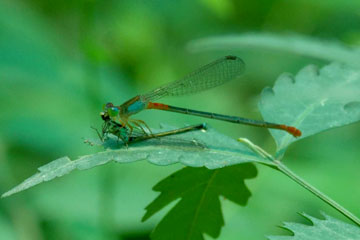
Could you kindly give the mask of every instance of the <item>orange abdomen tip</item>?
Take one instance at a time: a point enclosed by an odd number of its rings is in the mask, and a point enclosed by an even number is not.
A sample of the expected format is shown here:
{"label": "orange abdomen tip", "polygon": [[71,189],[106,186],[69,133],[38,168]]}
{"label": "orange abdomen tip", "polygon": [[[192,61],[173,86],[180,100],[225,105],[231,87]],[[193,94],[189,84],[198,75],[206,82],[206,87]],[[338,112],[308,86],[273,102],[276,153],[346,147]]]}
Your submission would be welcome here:
{"label": "orange abdomen tip", "polygon": [[281,125],[281,128],[289,133],[295,137],[300,137],[302,134],[302,132],[298,129],[294,127],[291,126]]}

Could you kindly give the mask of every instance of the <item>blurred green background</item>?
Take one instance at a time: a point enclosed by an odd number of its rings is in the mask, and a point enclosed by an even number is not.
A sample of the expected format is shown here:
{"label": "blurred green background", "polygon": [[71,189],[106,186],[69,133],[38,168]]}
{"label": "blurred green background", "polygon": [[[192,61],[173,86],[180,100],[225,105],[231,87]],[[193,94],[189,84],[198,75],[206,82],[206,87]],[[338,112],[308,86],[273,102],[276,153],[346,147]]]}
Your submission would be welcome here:
{"label": "blurred green background", "polygon": [[[0,0],[0,193],[4,192],[36,172],[38,167],[65,155],[72,158],[102,150],[83,144],[83,138],[96,136],[90,126],[101,127],[99,114],[103,103],[110,101],[119,104],[131,97],[149,90],[161,84],[178,79],[196,68],[221,56],[232,54],[242,57],[247,64],[247,73],[242,79],[210,91],[192,96],[166,100],[166,103],[202,110],[261,119],[257,104],[261,90],[266,86],[271,86],[279,75],[284,72],[295,74],[305,65],[312,64],[323,66],[327,62],[289,53],[251,48],[211,52],[191,53],[185,49],[189,41],[203,37],[252,32],[293,33],[360,46],[360,2],[356,0],[343,1],[337,0],[293,0],[265,0],[261,1],[239,0],[188,0],[180,1],[150,0],[102,1],[92,0],[56,1],[36,0]],[[156,167],[144,161],[127,165],[110,164],[86,171],[79,171],[0,201],[0,239],[110,239],[133,240],[148,239],[148,235],[162,216],[158,215],[146,223],[140,222],[144,207],[157,195],[150,189],[154,184],[182,166]],[[296,212],[304,212],[319,216],[320,210],[344,220],[338,213],[282,175],[259,165],[259,177],[247,182],[253,194],[246,208],[237,206],[227,200],[222,201],[226,224],[219,239],[264,239],[266,235],[287,233],[277,227],[284,221],[304,221]],[[292,169],[359,216],[360,212],[358,204],[360,198],[359,123],[332,130],[301,141],[291,146],[285,160]],[[232,137],[246,137],[270,151],[274,149],[273,140],[266,130],[207,120],[211,126]],[[200,123],[205,119],[158,111],[148,111],[138,115],[154,128],[163,122],[179,127],[187,123]]]}

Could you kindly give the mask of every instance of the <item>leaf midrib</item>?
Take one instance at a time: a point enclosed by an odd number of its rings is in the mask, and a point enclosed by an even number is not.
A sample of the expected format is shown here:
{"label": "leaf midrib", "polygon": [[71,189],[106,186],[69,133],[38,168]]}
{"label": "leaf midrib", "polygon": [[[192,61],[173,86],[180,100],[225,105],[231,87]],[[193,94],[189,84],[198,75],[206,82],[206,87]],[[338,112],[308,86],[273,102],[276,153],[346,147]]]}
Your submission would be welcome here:
{"label": "leaf midrib", "polygon": [[203,203],[205,199],[205,197],[208,191],[210,186],[213,181],[219,170],[214,170],[214,172],[208,182],[204,190],[199,203],[197,207],[196,208],[193,220],[191,224],[189,232],[186,239],[189,240],[191,240],[192,235],[194,231],[196,222],[199,215],[200,210]]}

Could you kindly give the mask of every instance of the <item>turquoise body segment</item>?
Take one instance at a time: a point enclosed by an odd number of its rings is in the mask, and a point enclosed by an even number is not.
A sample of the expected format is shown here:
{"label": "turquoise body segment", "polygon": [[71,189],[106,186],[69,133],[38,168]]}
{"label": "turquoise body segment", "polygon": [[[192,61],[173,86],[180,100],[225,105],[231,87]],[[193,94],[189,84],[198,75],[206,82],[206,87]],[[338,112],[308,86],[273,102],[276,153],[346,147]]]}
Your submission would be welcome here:
{"label": "turquoise body segment", "polygon": [[130,114],[134,114],[141,111],[145,109],[146,103],[141,101],[137,101],[135,102],[129,106],[128,105],[127,112]]}

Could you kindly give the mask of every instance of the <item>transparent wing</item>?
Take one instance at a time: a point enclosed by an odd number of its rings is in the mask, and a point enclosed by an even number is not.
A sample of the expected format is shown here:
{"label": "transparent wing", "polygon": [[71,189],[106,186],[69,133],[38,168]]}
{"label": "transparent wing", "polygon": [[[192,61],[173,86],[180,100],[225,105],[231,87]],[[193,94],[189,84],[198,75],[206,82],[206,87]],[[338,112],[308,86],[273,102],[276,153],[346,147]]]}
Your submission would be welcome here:
{"label": "transparent wing", "polygon": [[182,79],[168,84],[158,88],[150,92],[140,96],[141,101],[145,102],[149,102],[154,101],[163,97],[170,96],[178,96],[190,94],[210,89],[223,84],[233,79],[240,77],[243,73],[245,69],[245,64],[242,59],[235,56],[226,56],[202,67],[186,76]]}

